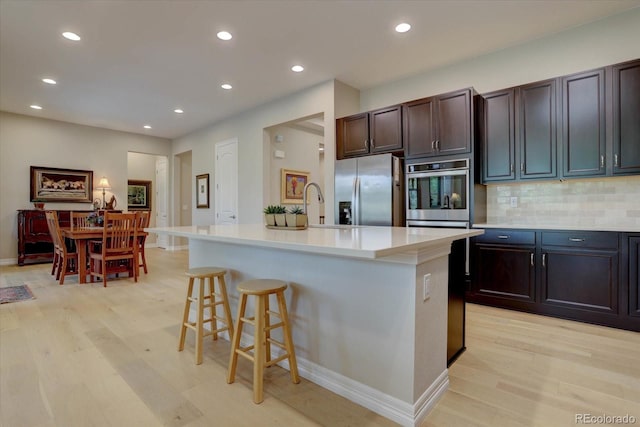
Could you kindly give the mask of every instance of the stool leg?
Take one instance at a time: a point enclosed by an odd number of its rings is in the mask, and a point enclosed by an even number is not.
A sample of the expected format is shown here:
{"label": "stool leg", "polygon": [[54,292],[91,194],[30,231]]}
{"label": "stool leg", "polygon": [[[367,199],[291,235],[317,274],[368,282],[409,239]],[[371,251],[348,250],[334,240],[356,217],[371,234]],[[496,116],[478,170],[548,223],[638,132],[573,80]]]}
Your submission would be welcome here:
{"label": "stool leg", "polygon": [[263,401],[263,374],[265,362],[265,355],[264,353],[266,345],[265,336],[265,299],[269,296],[258,295],[257,298],[255,310],[255,327],[254,350],[253,385],[254,403],[258,404]]}
{"label": "stool leg", "polygon": [[283,290],[279,292],[277,292],[277,296],[279,308],[283,323],[284,340],[286,349],[288,353],[289,364],[291,377],[293,383],[299,383],[300,381],[298,374],[297,364],[296,360],[291,331]]}
{"label": "stool leg", "polygon": [[224,312],[228,329],[229,339],[232,340],[234,335],[234,331],[233,322],[230,309],[229,302],[224,275],[218,277],[218,282],[220,289],[220,294],[222,295]]}
{"label": "stool leg", "polygon": [[270,339],[271,337],[270,330],[269,299],[269,295],[265,295],[264,298],[265,304],[264,319],[265,325],[264,323],[265,339],[265,361],[267,362],[271,361],[271,346]]}
{"label": "stool leg", "polygon": [[[209,302],[211,305],[209,309],[210,313],[211,321],[211,325],[212,331],[216,331],[218,328],[217,326],[216,313],[214,281],[214,276],[209,276]],[[213,339],[214,341],[218,339],[218,332],[213,332]]]}
{"label": "stool leg", "polygon": [[205,278],[199,278],[199,283],[198,314],[197,312],[196,328],[196,364],[198,365],[202,363],[202,358],[203,329],[204,307],[204,296]]}
{"label": "stool leg", "polygon": [[194,281],[193,277],[189,278],[189,282],[187,294],[184,311],[182,324],[181,328],[179,344],[178,351],[183,351],[184,347],[187,327],[185,326],[188,321],[189,314],[191,303],[190,297],[192,293]]}
{"label": "stool leg", "polygon": [[238,352],[244,322],[242,320],[243,316],[244,316],[247,303],[247,298],[246,294],[241,294],[238,308],[238,312],[234,331],[232,339],[230,358],[229,366],[228,370],[227,383],[230,384],[234,382],[235,378],[238,356],[237,350]]}

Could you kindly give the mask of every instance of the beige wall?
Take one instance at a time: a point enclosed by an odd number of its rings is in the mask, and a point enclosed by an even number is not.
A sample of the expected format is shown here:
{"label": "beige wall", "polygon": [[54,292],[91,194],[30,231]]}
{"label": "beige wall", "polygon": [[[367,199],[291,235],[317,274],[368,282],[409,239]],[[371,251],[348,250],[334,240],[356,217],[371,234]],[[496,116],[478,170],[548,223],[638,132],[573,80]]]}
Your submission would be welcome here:
{"label": "beige wall", "polygon": [[[126,192],[128,176],[128,152],[133,151],[158,155],[168,155],[170,151],[170,140],[127,133],[3,112],[0,112],[0,263],[13,263],[17,257],[17,221],[16,210],[33,208],[29,196],[30,165],[73,169],[92,170],[94,174],[95,186],[102,176],[106,176],[112,186],[112,190],[107,192],[107,200],[113,193],[118,201],[118,207],[126,209]],[[92,209],[91,203],[48,203],[45,207],[53,209]],[[102,198],[101,191],[94,191],[93,198]]]}
{"label": "beige wall", "polygon": [[[156,223],[156,193],[157,189],[156,185],[156,161],[161,157],[142,153],[128,152],[128,179],[137,180],[151,181],[151,210],[150,227],[155,227]],[[146,245],[154,245],[157,240],[157,235],[151,233],[146,240]],[[118,208],[126,209],[127,200],[123,200],[122,205]]]}
{"label": "beige wall", "polygon": [[[318,149],[320,143],[324,142],[324,137],[282,125],[269,128],[268,132],[270,136],[270,165],[269,169],[270,175],[269,197],[266,202],[267,205],[281,205],[281,169],[298,170],[310,173],[310,182],[318,183],[324,194],[325,190],[324,175],[321,169],[321,158],[325,156],[320,154]],[[318,203],[315,189],[310,189],[308,209],[309,223],[316,224],[320,223],[319,216],[325,212]],[[276,150],[284,152],[286,158],[276,158],[274,154]],[[276,133],[284,138],[282,142],[276,142],[275,137]],[[286,204],[285,207],[289,208],[295,205]],[[302,202],[296,205],[302,208]]]}
{"label": "beige wall", "polygon": [[[238,218],[240,223],[263,223],[262,210],[272,198],[270,183],[271,170],[269,166],[270,148],[270,139],[267,129],[275,125],[322,113],[325,119],[325,158],[335,158],[334,81],[329,81],[284,98],[261,106],[173,141],[173,153],[178,154],[192,150],[192,175],[210,173],[211,186],[215,186],[214,155],[214,147],[216,143],[234,138],[238,138],[238,181],[239,195]],[[193,224],[210,224],[214,222],[215,203],[212,197],[211,209],[194,209]],[[333,162],[326,162],[324,186],[328,200],[333,200]],[[327,209],[327,217],[334,214]]]}

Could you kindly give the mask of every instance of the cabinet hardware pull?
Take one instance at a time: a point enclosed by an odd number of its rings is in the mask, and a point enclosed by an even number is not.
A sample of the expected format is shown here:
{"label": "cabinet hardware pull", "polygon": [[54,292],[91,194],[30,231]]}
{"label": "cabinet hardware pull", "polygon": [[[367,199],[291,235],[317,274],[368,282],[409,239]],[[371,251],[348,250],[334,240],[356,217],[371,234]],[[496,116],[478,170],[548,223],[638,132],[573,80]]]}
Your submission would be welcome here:
{"label": "cabinet hardware pull", "polygon": [[510,173],[512,173],[513,175],[514,171],[514,166],[512,162],[510,165]]}
{"label": "cabinet hardware pull", "polygon": [[569,238],[569,241],[574,242],[583,242],[586,240],[583,238]]}
{"label": "cabinet hardware pull", "polygon": [[604,164],[605,158],[604,160],[604,155],[601,155],[600,158],[600,168],[604,168]]}
{"label": "cabinet hardware pull", "polygon": [[368,141],[366,138],[364,141],[364,148],[367,149],[368,147]]}
{"label": "cabinet hardware pull", "polygon": [[525,169],[524,162],[521,162],[520,169],[521,173],[525,173]]}
{"label": "cabinet hardware pull", "polygon": [[371,148],[374,149],[375,147],[374,140],[372,137],[370,140]]}
{"label": "cabinet hardware pull", "polygon": [[530,263],[531,267],[534,267],[534,253],[530,253]]}
{"label": "cabinet hardware pull", "polygon": [[436,142],[436,150],[439,151],[440,151],[440,141],[438,140],[434,141]]}
{"label": "cabinet hardware pull", "polygon": [[502,239],[508,239],[511,237],[508,235],[498,235],[497,238]]}
{"label": "cabinet hardware pull", "polygon": [[542,254],[542,266],[546,268],[546,254]]}
{"label": "cabinet hardware pull", "polygon": [[614,154],[614,165],[615,167],[619,167],[618,158],[618,154]]}

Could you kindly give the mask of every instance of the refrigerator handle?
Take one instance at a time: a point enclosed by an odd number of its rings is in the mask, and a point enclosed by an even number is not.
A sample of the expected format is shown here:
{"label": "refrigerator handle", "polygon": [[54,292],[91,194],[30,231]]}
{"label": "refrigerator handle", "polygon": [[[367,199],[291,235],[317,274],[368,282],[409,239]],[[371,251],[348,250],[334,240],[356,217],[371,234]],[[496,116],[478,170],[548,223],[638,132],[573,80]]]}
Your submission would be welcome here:
{"label": "refrigerator handle", "polygon": [[352,225],[357,225],[358,212],[356,202],[357,204],[357,184],[358,178],[354,176],[353,181],[351,200],[351,219]]}

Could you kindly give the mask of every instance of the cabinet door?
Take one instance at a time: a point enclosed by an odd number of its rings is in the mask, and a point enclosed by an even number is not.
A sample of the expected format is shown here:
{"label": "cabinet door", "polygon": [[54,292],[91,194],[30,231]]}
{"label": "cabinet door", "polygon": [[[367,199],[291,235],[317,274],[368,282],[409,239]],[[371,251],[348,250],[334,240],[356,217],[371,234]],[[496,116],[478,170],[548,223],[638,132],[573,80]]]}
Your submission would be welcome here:
{"label": "cabinet door", "polygon": [[606,150],[605,127],[605,97],[604,69],[599,69],[562,78],[562,112],[563,176],[597,176],[606,174],[605,159]]}
{"label": "cabinet door", "polygon": [[[577,309],[580,313],[593,312],[618,313],[618,251],[580,251],[569,248],[542,248],[542,269],[541,304]],[[582,313],[581,318],[588,321],[590,316]]]}
{"label": "cabinet door", "polygon": [[476,294],[494,297],[498,299],[505,299],[529,302],[535,302],[535,273],[534,260],[535,248],[530,248],[502,246],[476,245],[476,278],[474,286]]}
{"label": "cabinet door", "polygon": [[613,174],[632,173],[640,173],[640,60],[613,66],[613,170]]}
{"label": "cabinet door", "polygon": [[436,97],[437,131],[436,149],[438,155],[447,155],[470,152],[472,140],[472,125],[471,92],[470,88],[446,94]]}
{"label": "cabinet door", "polygon": [[370,153],[376,153],[389,152],[402,150],[402,111],[400,106],[394,106],[374,111],[369,113],[370,123],[369,130],[370,128]]}
{"label": "cabinet door", "polygon": [[552,178],[557,176],[556,152],[557,142],[556,80],[549,80],[521,86],[519,90],[519,126],[520,178],[524,179],[535,178]]}
{"label": "cabinet door", "polygon": [[408,158],[428,156],[436,155],[435,144],[436,135],[435,132],[435,110],[435,103],[433,98],[424,98],[403,105],[403,111],[405,156]]}
{"label": "cabinet door", "polygon": [[484,96],[484,117],[482,141],[482,160],[483,181],[494,181],[513,180],[515,176],[515,169],[514,165],[515,157],[514,97],[515,93],[513,89],[508,89],[491,93]]}
{"label": "cabinet door", "polygon": [[631,236],[628,241],[628,257],[625,261],[626,267],[626,271],[628,271],[628,315],[637,319],[640,319],[640,236]]}
{"label": "cabinet door", "polygon": [[369,150],[368,146],[369,132],[369,117],[368,113],[362,113],[337,120],[338,158],[358,156],[368,154]]}

